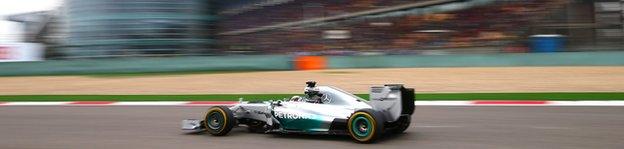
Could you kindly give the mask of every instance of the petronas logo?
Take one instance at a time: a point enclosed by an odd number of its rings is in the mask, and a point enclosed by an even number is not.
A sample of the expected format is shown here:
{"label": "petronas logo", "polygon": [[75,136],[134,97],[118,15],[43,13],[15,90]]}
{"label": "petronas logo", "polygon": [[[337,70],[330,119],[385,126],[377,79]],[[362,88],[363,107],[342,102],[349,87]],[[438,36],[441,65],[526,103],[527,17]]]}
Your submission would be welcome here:
{"label": "petronas logo", "polygon": [[312,119],[313,116],[311,114],[295,113],[279,112],[275,112],[275,116],[278,118],[283,119]]}

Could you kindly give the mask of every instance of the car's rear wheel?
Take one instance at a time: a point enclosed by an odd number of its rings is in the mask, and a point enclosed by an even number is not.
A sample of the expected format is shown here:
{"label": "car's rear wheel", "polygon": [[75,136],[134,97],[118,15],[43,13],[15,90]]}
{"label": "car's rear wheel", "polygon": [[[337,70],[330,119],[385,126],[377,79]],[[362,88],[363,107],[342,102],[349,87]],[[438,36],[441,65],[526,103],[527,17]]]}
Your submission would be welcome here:
{"label": "car's rear wheel", "polygon": [[402,133],[409,128],[409,126],[411,122],[411,118],[408,114],[408,116],[401,116],[395,123],[394,121],[394,126],[388,131],[394,134],[398,134]]}
{"label": "car's rear wheel", "polygon": [[369,109],[364,109],[366,110],[361,110],[357,111],[351,115],[347,122],[348,130],[349,134],[354,141],[360,143],[371,143],[377,140],[383,133],[384,128],[384,124],[381,116],[374,111]]}
{"label": "car's rear wheel", "polygon": [[203,122],[206,129],[209,133],[215,136],[222,136],[227,134],[236,124],[236,120],[234,117],[233,113],[229,108],[220,106],[216,106],[208,109],[208,111]]}

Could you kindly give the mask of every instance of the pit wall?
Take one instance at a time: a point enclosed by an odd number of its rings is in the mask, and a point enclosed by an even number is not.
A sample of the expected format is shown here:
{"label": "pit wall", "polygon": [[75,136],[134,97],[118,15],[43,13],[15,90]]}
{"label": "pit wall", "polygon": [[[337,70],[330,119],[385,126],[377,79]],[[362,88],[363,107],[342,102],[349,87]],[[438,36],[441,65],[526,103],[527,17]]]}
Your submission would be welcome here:
{"label": "pit wall", "polygon": [[386,55],[364,56],[308,56],[302,57],[286,55],[276,55],[216,56],[192,57],[148,58],[125,58],[103,59],[63,60],[52,60],[36,62],[10,62],[0,63],[0,76],[41,75],[95,74],[124,73],[174,72],[189,71],[257,71],[280,70],[303,70],[357,68],[389,68],[412,67],[500,67],[523,66],[624,66],[624,52],[566,52],[564,53],[536,53],[490,54],[450,55]]}
{"label": "pit wall", "polygon": [[247,71],[290,70],[292,67],[290,63],[292,56],[279,55],[253,55],[249,56],[216,56],[194,57],[180,57],[146,58],[122,58],[100,59],[53,60],[33,62],[16,62],[0,63],[0,76],[38,75],[55,75],[78,74],[98,74],[121,73],[138,73],[161,72],[208,71]]}

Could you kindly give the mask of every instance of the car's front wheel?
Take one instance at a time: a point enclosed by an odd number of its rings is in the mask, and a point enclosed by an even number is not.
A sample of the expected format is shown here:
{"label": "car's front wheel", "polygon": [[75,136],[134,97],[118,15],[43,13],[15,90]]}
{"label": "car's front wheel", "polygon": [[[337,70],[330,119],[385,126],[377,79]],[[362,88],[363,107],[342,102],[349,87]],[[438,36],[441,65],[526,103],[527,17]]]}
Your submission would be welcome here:
{"label": "car's front wheel", "polygon": [[236,120],[234,116],[232,111],[229,108],[220,106],[216,106],[208,109],[208,111],[203,122],[206,129],[209,133],[215,136],[222,136],[227,134],[236,124]]}
{"label": "car's front wheel", "polygon": [[384,128],[383,117],[374,111],[369,109],[364,109],[366,110],[361,110],[357,111],[350,116],[347,123],[347,127],[349,134],[354,141],[360,143],[371,143],[377,140],[383,133]]}

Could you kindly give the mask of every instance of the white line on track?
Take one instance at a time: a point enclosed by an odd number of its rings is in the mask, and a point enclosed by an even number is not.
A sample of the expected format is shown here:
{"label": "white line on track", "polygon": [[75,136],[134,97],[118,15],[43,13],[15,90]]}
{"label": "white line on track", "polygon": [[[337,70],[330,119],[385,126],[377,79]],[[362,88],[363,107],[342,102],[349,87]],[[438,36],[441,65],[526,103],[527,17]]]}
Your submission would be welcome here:
{"label": "white line on track", "polygon": [[617,100],[595,101],[546,101],[542,104],[522,104],[522,102],[514,103],[517,101],[510,100],[509,103],[493,104],[478,104],[474,101],[416,101],[414,102],[416,106],[624,106],[624,100]]}
{"label": "white line on track", "polygon": [[[108,101],[69,101],[67,102],[0,102],[0,106],[204,106],[227,105],[235,104],[237,102],[225,101],[124,101],[120,102]],[[614,100],[610,101],[545,101],[541,102],[505,101],[442,101],[416,101],[413,103],[417,106],[624,106],[624,100]]]}
{"label": "white line on track", "polygon": [[63,105],[67,105],[72,102],[8,102],[0,104],[0,106],[50,106]]}
{"label": "white line on track", "polygon": [[471,101],[416,101],[414,102],[416,106],[464,106],[471,105]]}
{"label": "white line on track", "polygon": [[559,106],[624,106],[624,101],[550,101],[550,104],[548,105]]}
{"label": "white line on track", "polygon": [[159,101],[153,102],[141,101],[139,102],[116,102],[111,104],[111,105],[118,106],[167,106],[180,105],[184,105],[188,103],[189,102],[181,101]]}

